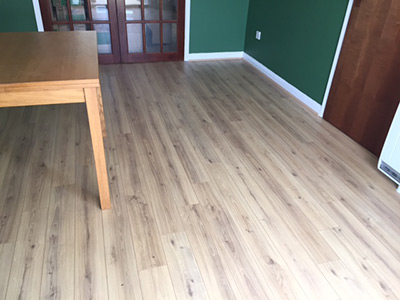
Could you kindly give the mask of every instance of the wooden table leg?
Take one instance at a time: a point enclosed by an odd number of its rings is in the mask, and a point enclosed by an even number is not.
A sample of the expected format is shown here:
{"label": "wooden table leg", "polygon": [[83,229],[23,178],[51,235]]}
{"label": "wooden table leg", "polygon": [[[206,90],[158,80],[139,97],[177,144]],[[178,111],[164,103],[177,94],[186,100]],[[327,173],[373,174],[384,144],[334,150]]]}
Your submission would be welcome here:
{"label": "wooden table leg", "polygon": [[84,90],[86,103],[89,122],[91,136],[94,154],[97,177],[98,186],[99,190],[100,200],[101,209],[110,209],[111,207],[109,189],[107,170],[104,147],[102,134],[102,130],[98,94],[96,88],[85,88]]}
{"label": "wooden table leg", "polygon": [[96,89],[97,91],[97,97],[99,105],[99,109],[100,115],[101,125],[103,137],[106,137],[106,127],[104,113],[103,103],[101,89],[100,87]]}

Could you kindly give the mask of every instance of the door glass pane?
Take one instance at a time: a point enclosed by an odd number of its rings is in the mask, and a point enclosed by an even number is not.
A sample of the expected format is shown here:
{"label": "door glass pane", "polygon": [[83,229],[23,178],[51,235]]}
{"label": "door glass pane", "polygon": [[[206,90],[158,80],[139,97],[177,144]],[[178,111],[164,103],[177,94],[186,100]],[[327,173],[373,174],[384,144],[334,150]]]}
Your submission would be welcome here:
{"label": "door glass pane", "polygon": [[158,20],[160,19],[159,12],[159,0],[145,0],[145,6],[144,10],[145,20]]}
{"label": "door glass pane", "polygon": [[75,24],[73,25],[74,31],[86,31],[90,30],[90,25],[88,24]]}
{"label": "door glass pane", "polygon": [[67,0],[52,0],[52,20],[55,21],[69,21],[69,17],[67,5]]}
{"label": "door glass pane", "polygon": [[107,5],[96,5],[92,3],[91,7],[92,15],[92,20],[99,21],[97,20],[101,20],[105,21],[109,20],[108,8]]}
{"label": "door glass pane", "polygon": [[126,14],[126,20],[130,21],[131,20],[142,20],[141,11],[141,0],[125,0]]}
{"label": "door glass pane", "polygon": [[108,54],[112,53],[111,40],[110,29],[110,25],[108,24],[94,24],[94,29],[97,33],[98,49],[98,53],[101,54]]}
{"label": "door glass pane", "polygon": [[163,52],[176,52],[177,50],[177,24],[175,23],[164,23],[163,26]]}
{"label": "door glass pane", "polygon": [[72,20],[77,21],[83,21],[88,20],[87,15],[88,17],[87,10],[87,5],[86,1],[82,0],[72,0],[70,1],[71,5]]}
{"label": "door glass pane", "polygon": [[142,24],[127,24],[128,45],[128,52],[131,53],[143,53],[143,41],[142,28]]}
{"label": "door glass pane", "polygon": [[146,52],[149,53],[155,53],[160,52],[160,24],[147,24],[145,25],[146,43]]}
{"label": "door glass pane", "polygon": [[177,0],[163,0],[163,20],[177,20]]}
{"label": "door glass pane", "polygon": [[53,30],[56,31],[70,31],[70,25],[53,25]]}

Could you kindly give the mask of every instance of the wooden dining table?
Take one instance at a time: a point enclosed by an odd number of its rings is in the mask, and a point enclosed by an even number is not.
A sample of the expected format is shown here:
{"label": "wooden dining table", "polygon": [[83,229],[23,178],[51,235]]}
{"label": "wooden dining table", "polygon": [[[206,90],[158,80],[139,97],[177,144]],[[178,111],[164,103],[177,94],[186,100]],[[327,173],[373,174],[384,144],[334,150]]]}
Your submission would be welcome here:
{"label": "wooden dining table", "polygon": [[106,162],[103,139],[106,135],[104,114],[101,93],[99,75],[96,32],[75,31],[73,32],[48,32],[16,33],[0,33],[0,107],[10,107],[61,104],[76,103],[82,103],[86,104],[95,162],[101,209],[107,209],[111,208]]}

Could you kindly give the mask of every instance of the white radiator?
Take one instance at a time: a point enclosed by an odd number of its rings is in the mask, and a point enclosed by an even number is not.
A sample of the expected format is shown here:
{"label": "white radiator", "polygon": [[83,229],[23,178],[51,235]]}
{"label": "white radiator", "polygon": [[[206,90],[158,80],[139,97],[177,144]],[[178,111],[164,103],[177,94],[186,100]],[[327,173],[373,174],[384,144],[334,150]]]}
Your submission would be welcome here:
{"label": "white radiator", "polygon": [[378,165],[378,169],[395,182],[399,185],[397,190],[400,194],[400,105],[399,106],[395,116],[386,139],[382,152],[379,159]]}

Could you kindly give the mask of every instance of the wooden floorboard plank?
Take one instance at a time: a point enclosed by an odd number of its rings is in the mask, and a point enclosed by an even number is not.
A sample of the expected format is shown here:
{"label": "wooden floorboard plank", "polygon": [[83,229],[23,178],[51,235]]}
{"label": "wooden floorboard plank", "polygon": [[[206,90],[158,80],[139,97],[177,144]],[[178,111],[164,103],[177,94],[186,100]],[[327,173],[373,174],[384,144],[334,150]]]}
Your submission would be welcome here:
{"label": "wooden floorboard plank", "polygon": [[341,260],[334,261],[325,263],[319,265],[320,270],[335,289],[342,300],[349,299],[359,299],[372,300],[378,298],[373,298],[375,294],[370,294],[368,291],[368,282],[361,280],[359,272],[353,270],[348,268]]}
{"label": "wooden floorboard plank", "polygon": [[75,236],[76,232],[75,227],[76,202],[75,185],[68,185],[66,186],[58,186],[54,187],[51,193],[47,231],[44,258],[41,287],[40,299],[74,299],[75,284],[74,280],[75,268],[74,262],[75,258]]}
{"label": "wooden floorboard plank", "polygon": [[[108,159],[108,172],[110,180],[110,196],[113,201],[113,209],[103,213],[103,224],[106,262],[108,287],[113,299],[142,299],[142,295],[139,278],[134,240],[128,207],[126,200],[126,193],[122,178],[119,162],[120,161],[116,147],[114,136],[119,136],[110,130],[107,139],[107,147],[106,151]],[[118,129],[113,127],[111,129]]]}
{"label": "wooden floorboard plank", "polygon": [[160,267],[143,270],[139,273],[141,286],[143,295],[143,300],[163,299],[170,300],[176,299],[168,268],[167,266],[160,266]]}
{"label": "wooden floorboard plank", "polygon": [[6,169],[1,187],[0,202],[1,212],[0,235],[0,243],[15,242],[18,233],[20,218],[22,213],[24,201],[23,200],[23,193],[26,187],[24,175],[27,168],[27,162],[32,153],[33,137],[33,126],[29,122],[31,110],[20,109],[24,110],[22,125],[18,126],[19,130],[18,135],[14,137],[14,147],[7,149],[11,153],[4,158],[10,159]]}
{"label": "wooden floorboard plank", "polygon": [[5,300],[8,285],[9,281],[11,268],[12,264],[12,259],[14,252],[15,247],[15,243],[4,243],[0,244],[0,268],[1,272],[0,273],[0,298]]}
{"label": "wooden floorboard plank", "polygon": [[18,265],[18,267],[12,267],[8,289],[6,298],[10,299],[21,298],[36,298],[40,297],[41,276],[42,275],[48,212],[50,197],[52,174],[52,170],[50,167],[53,163],[54,152],[55,132],[55,128],[54,124],[57,117],[57,111],[47,105],[38,110],[33,122],[35,138],[27,164],[25,166],[24,175],[29,179],[22,190],[21,198],[16,202],[22,205],[22,211],[19,223],[16,239],[16,245],[13,258],[13,265]]}
{"label": "wooden floorboard plank", "polygon": [[206,300],[209,299],[203,280],[202,276],[198,268],[197,263],[192,251],[191,246],[184,232],[180,232],[162,236],[163,247],[165,252],[168,266],[177,299],[202,299]]}
{"label": "wooden floorboard plank", "polygon": [[393,183],[376,169],[377,158],[333,127],[247,63],[236,61],[175,62],[100,66],[100,75],[108,137],[104,139],[113,209],[102,213],[98,204],[98,190],[86,110],[84,104],[0,109],[0,298],[11,299],[208,299],[343,299],[397,299],[400,292],[400,202]]}
{"label": "wooden floorboard plank", "polygon": [[[372,299],[397,299],[398,292],[392,289],[387,277],[379,270],[369,258],[358,251],[347,241],[342,239],[341,228],[336,228],[320,232],[324,237],[335,249],[344,265],[348,267],[354,276],[361,281],[365,282],[364,287],[365,293],[369,294]],[[392,287],[397,289],[395,286]]]}
{"label": "wooden floorboard plank", "polygon": [[242,288],[236,284],[234,275],[225,261],[223,254],[219,253],[217,242],[214,231],[210,230],[209,222],[205,215],[204,209],[199,205],[195,205],[190,208],[188,207],[180,207],[182,217],[183,221],[186,225],[186,233],[193,250],[193,252],[204,280],[205,285],[210,299],[243,299],[242,292],[245,287]]}
{"label": "wooden floorboard plank", "polygon": [[87,117],[84,105],[79,105],[77,112],[77,123],[75,136],[76,150],[76,180],[75,191],[76,195],[75,232],[75,274],[74,278],[75,286],[75,299],[107,299],[109,296],[108,292],[103,226],[102,213],[99,207],[99,200],[94,163],[93,152],[90,137]]}

